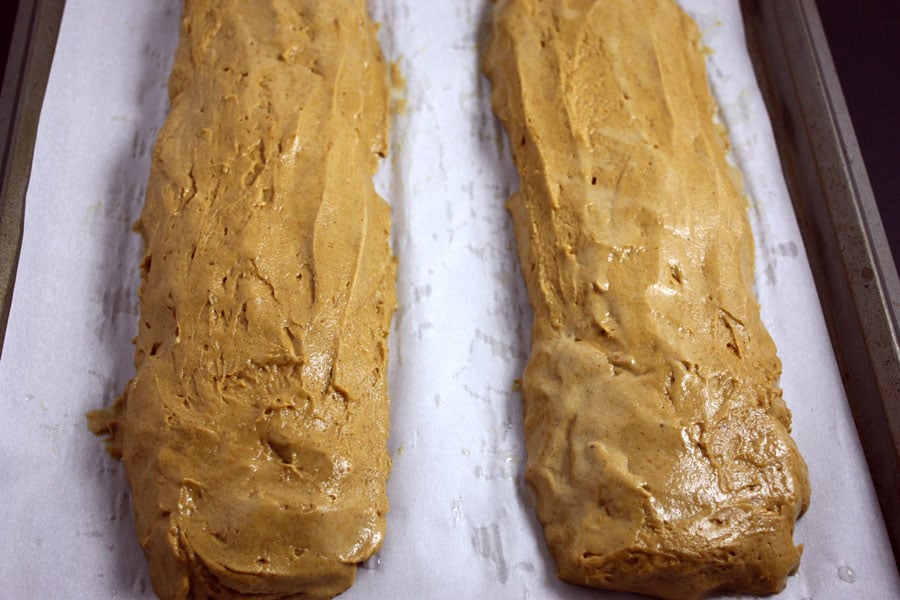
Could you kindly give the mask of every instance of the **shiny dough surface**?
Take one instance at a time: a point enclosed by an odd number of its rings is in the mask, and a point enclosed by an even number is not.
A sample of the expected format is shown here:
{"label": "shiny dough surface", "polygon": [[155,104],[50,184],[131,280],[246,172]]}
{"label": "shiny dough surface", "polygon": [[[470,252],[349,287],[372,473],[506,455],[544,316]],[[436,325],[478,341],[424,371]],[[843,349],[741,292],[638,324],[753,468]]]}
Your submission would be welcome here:
{"label": "shiny dough surface", "polygon": [[520,177],[520,189],[509,199],[521,264],[534,313],[531,352],[522,380],[527,458],[526,477],[535,494],[537,514],[561,578],[575,583],[677,599],[692,599],[723,590],[761,594],[779,591],[799,564],[801,548],[792,541],[795,520],[807,507],[810,493],[806,466],[789,434],[790,416],[778,385],[781,368],[772,339],[763,326],[753,291],[753,242],[739,177],[727,161],[727,139],[714,120],[716,107],[708,87],[698,29],[673,0],[572,1],[501,0],[496,3],[484,67],[493,85],[492,105],[505,126]]}
{"label": "shiny dough surface", "polygon": [[186,0],[179,46],[169,84],[171,111],[156,143],[145,205],[138,227],[145,241],[135,377],[116,406],[91,415],[92,430],[111,433],[110,450],[123,459],[132,491],[137,536],[148,557],[153,588],[161,598],[330,598],[352,585],[357,565],[381,547],[388,505],[385,488],[390,466],[386,443],[388,433],[387,334],[395,303],[395,263],[389,247],[390,210],[374,189],[371,178],[386,151],[388,86],[386,69],[364,1],[262,0]]}

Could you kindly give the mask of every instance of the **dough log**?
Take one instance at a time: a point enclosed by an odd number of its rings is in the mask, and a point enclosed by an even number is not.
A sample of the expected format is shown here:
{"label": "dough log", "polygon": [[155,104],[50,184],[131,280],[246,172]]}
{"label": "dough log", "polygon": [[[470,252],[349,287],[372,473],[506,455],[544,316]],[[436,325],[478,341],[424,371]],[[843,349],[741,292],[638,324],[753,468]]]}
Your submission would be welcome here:
{"label": "dough log", "polygon": [[389,247],[390,209],[376,194],[371,179],[386,149],[388,88],[386,67],[364,1],[266,0],[186,0],[178,55],[169,82],[172,109],[156,143],[144,209],[138,227],[145,241],[135,377],[116,406],[90,415],[92,430],[111,434],[109,450],[123,459],[132,491],[136,533],[149,561],[153,589],[162,599],[243,598],[330,598],[353,584],[357,564],[380,549],[388,506],[385,488],[390,466],[386,443],[388,433],[387,334],[395,303],[395,263]]}
{"label": "dough log", "polygon": [[691,599],[722,591],[764,594],[780,590],[799,563],[801,549],[792,540],[795,521],[809,503],[807,468],[790,436],[790,416],[778,385],[781,367],[752,291],[754,247],[739,179],[726,161],[727,141],[714,121],[715,104],[709,92],[698,29],[672,0],[497,1],[484,67],[493,84],[493,105],[507,131],[522,184],[508,202],[534,316],[531,353],[522,381],[528,462],[526,476],[535,493],[537,513],[561,578],[575,583],[675,599]]}

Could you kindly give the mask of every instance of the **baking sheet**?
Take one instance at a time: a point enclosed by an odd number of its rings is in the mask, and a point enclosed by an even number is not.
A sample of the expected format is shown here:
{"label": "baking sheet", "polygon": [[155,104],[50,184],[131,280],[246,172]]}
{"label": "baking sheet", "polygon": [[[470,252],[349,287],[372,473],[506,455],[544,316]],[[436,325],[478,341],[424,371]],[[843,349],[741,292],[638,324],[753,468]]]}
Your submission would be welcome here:
{"label": "baking sheet", "polygon": [[[394,206],[394,249],[400,259],[397,312],[391,343],[392,434],[388,445],[395,462],[388,488],[391,502],[385,548],[363,568],[346,598],[627,598],[558,583],[524,489],[520,397],[513,385],[526,360],[531,318],[503,202],[518,183],[500,127],[490,111],[488,82],[478,73],[478,35],[489,9],[489,1],[372,1],[386,55],[399,64],[407,79],[407,109],[394,122],[391,154],[377,177],[377,187]],[[152,598],[146,567],[132,529],[129,494],[121,465],[109,459],[85,428],[84,412],[115,399],[133,373],[131,337],[136,329],[139,238],[128,230],[139,211],[149,167],[149,151],[167,108],[165,84],[176,41],[180,6],[176,0],[68,0],[45,99],[27,199],[25,234],[0,374],[6,433],[0,440],[0,490],[6,500],[0,510],[0,595],[12,598]],[[794,418],[794,435],[811,468],[812,506],[798,524],[795,540],[806,545],[801,569],[779,598],[900,598],[900,581],[844,394],[763,107],[743,45],[739,10],[736,1],[684,0],[711,49],[710,78],[733,142],[735,163],[744,171],[757,247],[757,292],[784,365],[782,384]]]}

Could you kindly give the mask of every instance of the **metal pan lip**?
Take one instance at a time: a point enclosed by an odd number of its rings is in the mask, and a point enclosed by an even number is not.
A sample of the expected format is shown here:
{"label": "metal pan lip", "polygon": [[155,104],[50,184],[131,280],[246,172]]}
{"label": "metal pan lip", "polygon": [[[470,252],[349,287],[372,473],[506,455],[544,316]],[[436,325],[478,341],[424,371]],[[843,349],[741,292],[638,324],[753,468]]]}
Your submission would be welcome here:
{"label": "metal pan lip", "polygon": [[895,555],[900,555],[900,352],[898,314],[900,303],[900,282],[816,6],[813,0],[741,0],[748,47],[771,119],[784,172],[851,409],[870,470]]}
{"label": "metal pan lip", "polygon": [[24,224],[25,204],[39,119],[66,0],[20,0],[0,96],[0,223],[0,359],[13,295]]}

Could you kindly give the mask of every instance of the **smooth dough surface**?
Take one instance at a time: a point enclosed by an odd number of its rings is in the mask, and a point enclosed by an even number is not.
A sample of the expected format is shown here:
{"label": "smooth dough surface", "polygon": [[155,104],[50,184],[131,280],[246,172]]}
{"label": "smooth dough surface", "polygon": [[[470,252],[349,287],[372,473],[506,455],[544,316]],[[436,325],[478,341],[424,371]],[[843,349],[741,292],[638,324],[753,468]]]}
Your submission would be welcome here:
{"label": "smooth dough surface", "polygon": [[537,513],[561,578],[579,584],[688,600],[724,590],[761,594],[779,591],[800,562],[800,549],[792,541],[795,521],[809,503],[807,468],[790,436],[790,416],[778,385],[781,367],[752,291],[754,247],[739,178],[726,161],[726,138],[714,122],[715,105],[709,91],[698,31],[692,20],[671,0],[502,0],[497,2],[484,67],[493,84],[493,106],[506,128],[520,177],[520,190],[509,199],[521,263],[534,313],[531,354],[522,381],[527,452],[527,479],[536,494]]}
{"label": "smooth dough surface", "polygon": [[386,443],[388,433],[387,334],[395,303],[395,263],[389,247],[390,207],[375,193],[371,178],[386,150],[388,85],[385,65],[364,0],[186,0],[179,47],[170,80],[171,111],[156,144],[145,206],[138,227],[145,240],[135,377],[116,406],[90,416],[93,431],[111,433],[110,450],[124,461],[132,490],[137,535],[149,561],[153,588],[161,598],[330,598],[353,584],[357,565],[380,548],[388,506],[385,488],[390,466]]}

